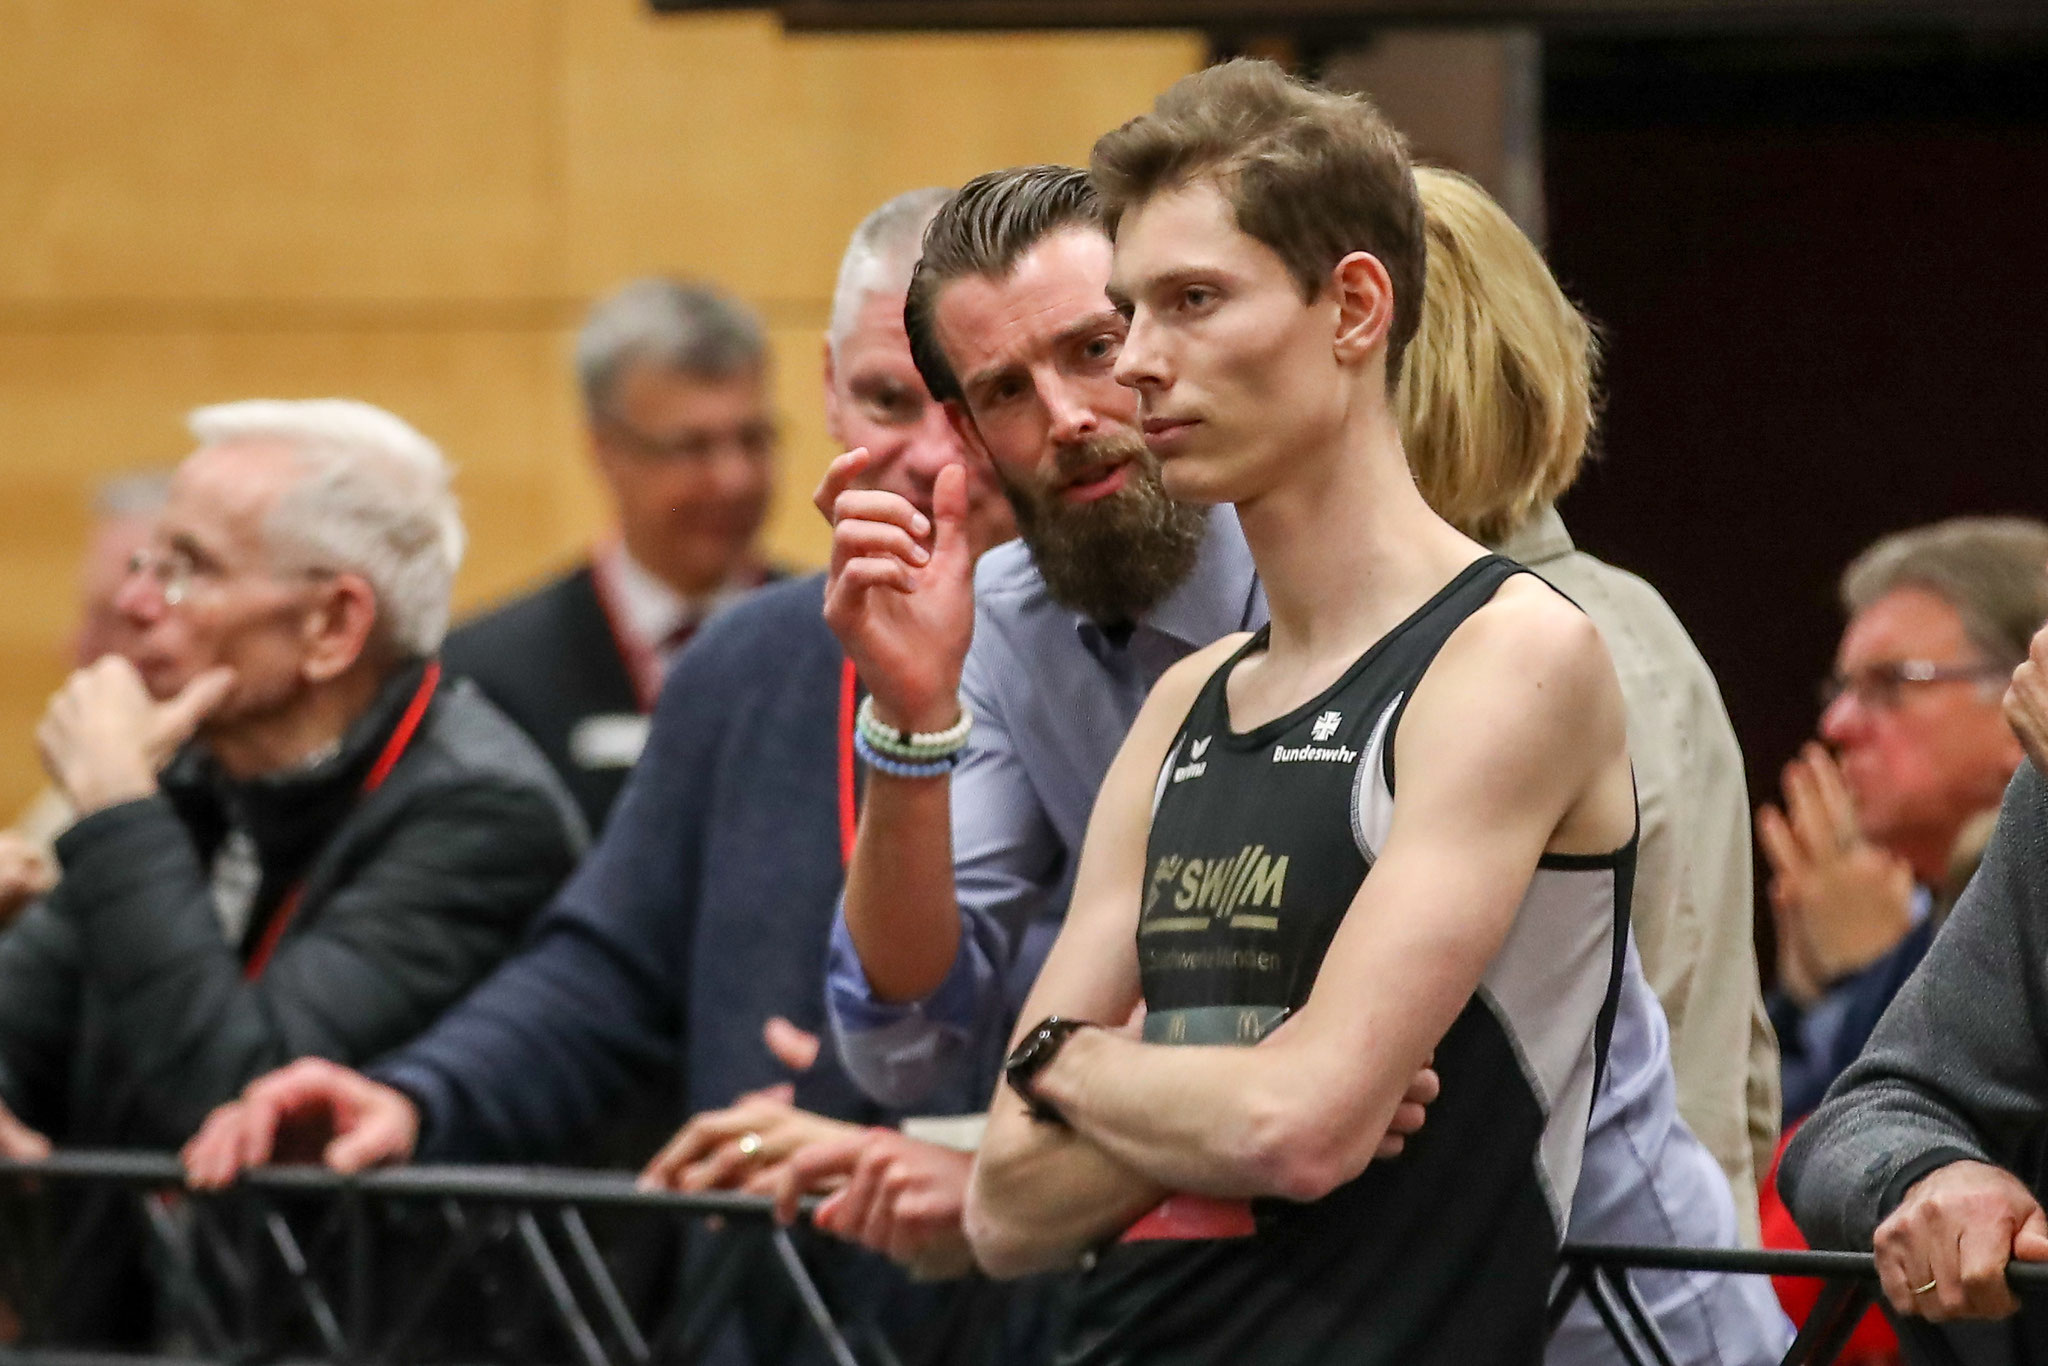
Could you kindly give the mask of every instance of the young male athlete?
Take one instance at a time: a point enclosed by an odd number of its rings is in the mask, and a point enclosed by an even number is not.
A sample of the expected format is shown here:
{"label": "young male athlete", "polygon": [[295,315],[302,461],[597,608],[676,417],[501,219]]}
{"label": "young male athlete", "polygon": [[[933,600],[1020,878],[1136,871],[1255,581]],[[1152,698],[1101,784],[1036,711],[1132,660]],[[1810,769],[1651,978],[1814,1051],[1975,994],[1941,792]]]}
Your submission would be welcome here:
{"label": "young male athlete", "polygon": [[[983,1266],[1002,1274],[1064,1264],[1121,1232],[1085,1275],[1068,1361],[1504,1362],[1541,1358],[1545,1297],[1574,1186],[1624,932],[1635,818],[1618,685],[1594,627],[1561,597],[1437,519],[1414,490],[1387,400],[1423,286],[1421,216],[1400,140],[1364,102],[1308,90],[1262,65],[1234,63],[1183,80],[1153,112],[1100,142],[1093,169],[1117,242],[1112,294],[1128,321],[1116,377],[1138,391],[1144,435],[1177,499],[1235,505],[1271,605],[1271,628],[1220,642],[1167,672],[1139,717],[1098,798],[1065,926],[1033,993],[970,1188],[967,1230]],[[1444,1091],[1400,1159],[1371,1162],[1410,1078],[1433,1057]],[[1143,1041],[1114,1027],[1144,1003]]]}

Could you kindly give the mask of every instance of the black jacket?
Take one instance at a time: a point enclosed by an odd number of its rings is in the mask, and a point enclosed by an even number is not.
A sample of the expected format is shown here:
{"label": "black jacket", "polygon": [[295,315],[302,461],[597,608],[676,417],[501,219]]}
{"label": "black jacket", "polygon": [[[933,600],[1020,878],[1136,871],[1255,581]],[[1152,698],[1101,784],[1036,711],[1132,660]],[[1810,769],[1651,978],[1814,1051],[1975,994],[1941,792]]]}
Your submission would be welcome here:
{"label": "black jacket", "polygon": [[601,830],[638,750],[576,743],[578,728],[588,722],[628,729],[644,724],[634,684],[605,615],[588,563],[458,628],[450,636],[442,654],[450,674],[469,678],[533,740],[577,800],[593,833]]}
{"label": "black jacket", "polygon": [[[0,1097],[26,1122],[69,1144],[174,1147],[252,1078],[303,1055],[359,1064],[417,1035],[512,949],[527,922],[573,867],[586,838],[570,798],[532,745],[469,684],[443,684],[387,780],[366,795],[363,782],[420,686],[423,665],[394,677],[333,756],[299,774],[232,783],[194,746],[172,761],[156,795],[89,814],[57,841],[64,880],[0,940]],[[227,943],[214,906],[208,869],[229,825],[228,810],[241,811],[263,871],[249,931],[241,945]],[[260,979],[244,980],[245,961],[295,886],[303,893]]]}

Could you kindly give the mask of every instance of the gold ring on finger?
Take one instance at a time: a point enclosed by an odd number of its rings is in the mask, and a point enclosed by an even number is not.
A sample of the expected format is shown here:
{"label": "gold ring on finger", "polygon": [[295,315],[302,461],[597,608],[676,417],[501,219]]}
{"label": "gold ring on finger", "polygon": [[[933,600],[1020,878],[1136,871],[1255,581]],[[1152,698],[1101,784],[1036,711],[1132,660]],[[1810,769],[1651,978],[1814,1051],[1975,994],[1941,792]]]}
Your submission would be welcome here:
{"label": "gold ring on finger", "polygon": [[1911,1292],[1916,1296],[1923,1295],[1934,1291],[1938,1285],[1938,1278],[1936,1279],[1930,1279],[1925,1285],[1914,1288]]}
{"label": "gold ring on finger", "polygon": [[759,1154],[764,1146],[764,1140],[758,1132],[749,1131],[742,1134],[736,1142],[736,1148],[741,1155],[751,1158]]}

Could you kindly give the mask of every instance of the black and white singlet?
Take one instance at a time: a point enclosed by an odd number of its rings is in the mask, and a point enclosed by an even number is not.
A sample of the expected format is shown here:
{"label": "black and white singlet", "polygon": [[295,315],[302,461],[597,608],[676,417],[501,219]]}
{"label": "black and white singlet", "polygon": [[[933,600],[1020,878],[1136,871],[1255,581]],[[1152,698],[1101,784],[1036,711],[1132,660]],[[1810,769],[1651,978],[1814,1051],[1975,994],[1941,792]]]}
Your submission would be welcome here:
{"label": "black and white singlet", "polygon": [[[1545,1343],[1545,1303],[1569,1210],[1618,981],[1635,850],[1634,841],[1609,856],[1544,856],[1505,943],[1434,1055],[1443,1092],[1405,1151],[1314,1202],[1254,1200],[1239,1236],[1166,1236],[1107,1245],[1085,1276],[1061,1363],[1401,1366],[1485,1366],[1540,1361]],[[1247,733],[1231,731],[1224,684],[1237,662],[1265,645],[1263,630],[1213,674],[1196,699],[1159,775],[1138,938],[1148,1040],[1166,1044],[1254,1044],[1288,1011],[1305,1003],[1331,940],[1387,837],[1395,798],[1394,739],[1404,706],[1446,639],[1521,567],[1492,555],[1473,563],[1365,654],[1321,697]]]}

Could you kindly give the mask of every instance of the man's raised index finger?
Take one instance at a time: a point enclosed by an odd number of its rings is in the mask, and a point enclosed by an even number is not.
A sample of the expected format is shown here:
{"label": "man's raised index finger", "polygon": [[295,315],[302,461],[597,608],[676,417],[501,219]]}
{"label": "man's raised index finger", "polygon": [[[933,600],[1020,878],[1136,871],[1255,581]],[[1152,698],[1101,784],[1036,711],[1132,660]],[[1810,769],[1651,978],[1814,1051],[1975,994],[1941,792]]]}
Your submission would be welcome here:
{"label": "man's raised index finger", "polygon": [[869,463],[870,454],[866,447],[856,447],[833,459],[813,496],[813,504],[830,524],[835,522],[835,507],[839,494],[845,491],[853,479]]}

